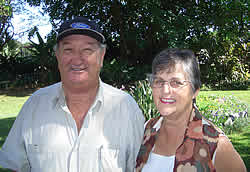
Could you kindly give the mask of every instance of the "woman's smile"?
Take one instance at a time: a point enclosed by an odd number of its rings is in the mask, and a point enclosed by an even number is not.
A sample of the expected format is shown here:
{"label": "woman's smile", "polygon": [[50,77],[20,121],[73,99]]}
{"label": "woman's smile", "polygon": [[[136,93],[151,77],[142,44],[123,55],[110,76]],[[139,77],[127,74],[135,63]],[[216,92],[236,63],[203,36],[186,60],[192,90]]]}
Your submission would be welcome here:
{"label": "woman's smile", "polygon": [[177,101],[175,99],[169,98],[160,98],[161,103],[168,104],[173,104]]}

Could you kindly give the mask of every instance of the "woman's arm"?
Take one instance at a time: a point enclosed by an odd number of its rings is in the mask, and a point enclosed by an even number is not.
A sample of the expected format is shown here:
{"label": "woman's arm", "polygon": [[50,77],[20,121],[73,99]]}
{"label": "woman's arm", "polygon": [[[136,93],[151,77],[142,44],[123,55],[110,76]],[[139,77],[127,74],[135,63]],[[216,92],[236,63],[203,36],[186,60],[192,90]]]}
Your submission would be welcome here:
{"label": "woman's arm", "polygon": [[228,138],[224,136],[220,136],[219,139],[219,141],[217,147],[215,161],[215,167],[217,172],[226,172],[224,171],[231,172],[236,172],[234,171],[241,172],[247,172],[246,168],[243,161],[237,151],[236,151],[231,143]]}

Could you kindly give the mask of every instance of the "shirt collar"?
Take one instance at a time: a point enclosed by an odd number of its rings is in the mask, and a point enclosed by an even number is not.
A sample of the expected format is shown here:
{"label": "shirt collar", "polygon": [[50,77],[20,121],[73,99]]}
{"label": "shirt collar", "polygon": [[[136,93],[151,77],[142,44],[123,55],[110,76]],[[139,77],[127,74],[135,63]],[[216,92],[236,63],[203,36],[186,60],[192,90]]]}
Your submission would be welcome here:
{"label": "shirt collar", "polygon": [[[96,110],[96,112],[101,111],[99,110],[103,107],[104,101],[103,86],[104,84],[100,78],[99,79],[99,86],[96,97],[90,109],[91,110]],[[59,86],[56,96],[55,96],[53,104],[54,104],[54,107],[65,107],[66,105],[66,101],[64,92],[62,86],[62,81],[61,83],[60,81]]]}
{"label": "shirt collar", "polygon": [[103,87],[104,83],[102,82],[100,78],[99,79],[99,86],[95,100],[93,104],[90,109],[90,110],[94,110],[94,108],[97,112],[100,111],[101,108],[103,107],[104,101]]}

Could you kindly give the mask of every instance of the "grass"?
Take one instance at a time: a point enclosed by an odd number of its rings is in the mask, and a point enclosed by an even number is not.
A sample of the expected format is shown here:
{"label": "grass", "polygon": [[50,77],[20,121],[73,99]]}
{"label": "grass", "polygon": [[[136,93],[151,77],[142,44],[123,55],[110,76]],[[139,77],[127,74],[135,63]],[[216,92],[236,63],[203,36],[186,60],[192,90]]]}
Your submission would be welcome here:
{"label": "grass", "polygon": [[236,133],[229,135],[228,136],[234,146],[234,147],[240,154],[240,155],[244,162],[249,172],[250,170],[250,124],[243,129],[243,132],[239,133]]}
{"label": "grass", "polygon": [[200,93],[198,94],[203,95],[210,95],[212,94],[220,96],[228,96],[233,95],[238,98],[243,102],[248,104],[248,107],[250,107],[250,90],[235,90],[231,91],[200,91]]}
{"label": "grass", "polygon": [[10,115],[8,114],[17,115],[20,110],[25,101],[26,101],[31,94],[31,93],[35,91],[36,90],[31,89],[27,89],[27,90],[8,90],[0,90],[0,118],[1,120],[1,115]]}
{"label": "grass", "polygon": [[[34,90],[13,90],[9,91],[0,91],[0,148],[4,142],[11,127],[14,121],[16,116],[24,103],[28,98]],[[236,133],[229,135],[228,136],[232,142],[235,148],[240,154],[245,163],[246,166],[249,171],[250,169],[250,125],[249,125],[245,127],[241,133]],[[246,91],[202,91],[201,90],[200,95],[208,95],[212,94],[220,96],[228,96],[233,95],[237,97],[243,102],[247,103],[249,108],[250,106],[250,90]],[[9,170],[1,169],[1,166],[0,168],[0,172],[10,172]],[[249,112],[250,107],[247,111]]]}
{"label": "grass", "polygon": [[[15,120],[16,116],[20,110],[26,100],[28,99],[32,92],[36,91],[32,89],[28,89],[26,90],[0,90],[0,147],[2,146],[7,136],[9,131]],[[0,172],[11,172],[11,171],[7,169],[2,169],[0,166]]]}

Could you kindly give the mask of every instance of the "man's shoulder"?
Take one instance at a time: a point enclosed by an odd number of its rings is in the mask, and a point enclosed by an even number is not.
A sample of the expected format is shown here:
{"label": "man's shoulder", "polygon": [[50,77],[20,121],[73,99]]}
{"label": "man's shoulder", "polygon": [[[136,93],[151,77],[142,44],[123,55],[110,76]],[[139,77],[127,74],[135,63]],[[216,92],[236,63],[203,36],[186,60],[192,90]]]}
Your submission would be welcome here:
{"label": "man's shoulder", "polygon": [[120,89],[114,87],[108,84],[104,83],[102,85],[103,91],[103,95],[105,100],[109,100],[119,102],[123,104],[123,105],[126,104],[129,106],[136,106],[136,107],[138,106],[134,98],[128,93],[127,92]]}
{"label": "man's shoulder", "polygon": [[110,85],[106,83],[102,83],[102,87],[103,87],[104,94],[107,94],[117,96],[130,96],[128,93],[122,90],[112,86],[113,85]]}
{"label": "man's shoulder", "polygon": [[56,95],[61,87],[61,82],[57,82],[59,83],[56,83],[52,85],[47,86],[43,88],[41,88],[33,93],[32,95],[33,97],[40,96],[38,97],[43,96],[49,95],[51,96]]}

